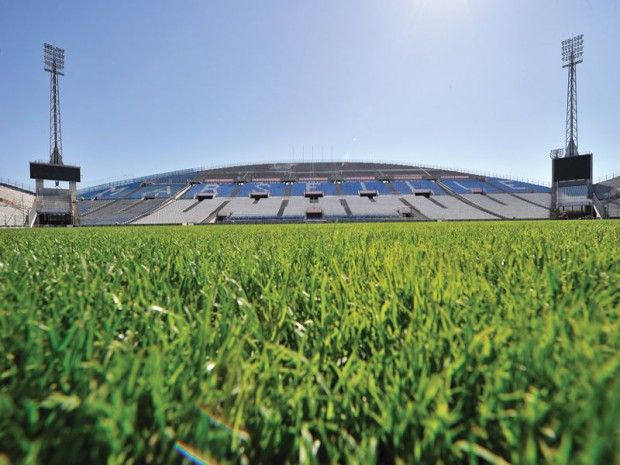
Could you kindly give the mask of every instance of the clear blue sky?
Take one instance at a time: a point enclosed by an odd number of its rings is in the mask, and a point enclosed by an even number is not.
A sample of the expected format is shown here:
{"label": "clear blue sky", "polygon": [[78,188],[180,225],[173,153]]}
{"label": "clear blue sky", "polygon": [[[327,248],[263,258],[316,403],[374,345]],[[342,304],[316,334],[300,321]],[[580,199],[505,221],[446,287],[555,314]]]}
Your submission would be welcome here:
{"label": "clear blue sky", "polygon": [[617,143],[620,126],[620,104],[618,47],[620,43],[620,1],[616,0],[157,0],[0,0],[0,176],[28,183],[28,160],[49,159],[49,74],[43,71],[42,46],[45,41],[66,49],[66,76],[60,79],[64,162],[82,166],[83,187],[124,178],[193,167],[279,160],[304,159],[325,160],[359,159],[447,166],[543,180],[550,180],[549,150],[564,145],[567,73],[561,66],[560,41],[582,32],[585,37],[584,63],[578,66],[579,149],[595,152],[595,178],[620,170]]}

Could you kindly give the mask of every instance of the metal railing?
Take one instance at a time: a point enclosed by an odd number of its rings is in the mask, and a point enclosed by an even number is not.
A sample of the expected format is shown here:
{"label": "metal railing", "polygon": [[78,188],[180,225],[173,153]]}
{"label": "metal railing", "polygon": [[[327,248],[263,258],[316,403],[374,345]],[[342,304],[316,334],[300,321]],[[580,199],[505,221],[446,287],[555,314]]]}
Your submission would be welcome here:
{"label": "metal railing", "polygon": [[600,177],[594,181],[594,184],[597,184],[606,181],[610,179],[615,178],[620,176],[620,172],[612,172],[614,173],[607,174],[603,176]]}
{"label": "metal railing", "polygon": [[30,192],[30,193],[34,193],[34,189],[32,186],[13,180],[8,178],[0,177],[0,184],[3,184],[10,187],[14,187],[23,190]]}

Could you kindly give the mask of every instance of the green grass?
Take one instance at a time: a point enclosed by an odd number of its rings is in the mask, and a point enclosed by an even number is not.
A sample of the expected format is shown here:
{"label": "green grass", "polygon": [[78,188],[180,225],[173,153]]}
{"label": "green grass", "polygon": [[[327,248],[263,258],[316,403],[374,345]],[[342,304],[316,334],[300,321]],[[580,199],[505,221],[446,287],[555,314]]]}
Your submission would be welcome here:
{"label": "green grass", "polygon": [[174,443],[187,443],[212,463],[418,463],[611,464],[620,460],[620,222],[520,222],[516,223],[383,224],[126,228],[54,230],[0,230],[0,464],[133,463],[185,463]]}

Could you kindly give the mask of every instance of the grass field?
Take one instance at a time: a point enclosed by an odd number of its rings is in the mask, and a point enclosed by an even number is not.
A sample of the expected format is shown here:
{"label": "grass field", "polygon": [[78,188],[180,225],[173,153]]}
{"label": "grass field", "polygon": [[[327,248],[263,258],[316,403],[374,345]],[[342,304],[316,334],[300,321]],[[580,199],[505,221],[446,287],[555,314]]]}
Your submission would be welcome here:
{"label": "grass field", "polygon": [[611,464],[620,460],[620,222],[543,222],[182,227],[45,230],[0,230],[0,464],[108,464],[185,463],[191,455],[196,463],[378,463]]}

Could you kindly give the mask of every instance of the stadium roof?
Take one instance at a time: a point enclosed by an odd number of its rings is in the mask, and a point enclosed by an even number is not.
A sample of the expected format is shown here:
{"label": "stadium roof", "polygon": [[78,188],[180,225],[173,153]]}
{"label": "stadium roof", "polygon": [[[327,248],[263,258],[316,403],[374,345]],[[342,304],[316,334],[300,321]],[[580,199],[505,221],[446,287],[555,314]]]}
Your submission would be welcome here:
{"label": "stadium roof", "polygon": [[211,169],[206,170],[200,173],[206,176],[234,178],[238,180],[251,180],[257,178],[272,178],[289,179],[312,178],[344,179],[351,178],[372,177],[377,179],[390,178],[398,176],[412,176],[424,178],[433,178],[452,175],[468,175],[465,173],[449,170],[401,164],[368,162],[341,162],[313,162],[291,163],[254,164]]}
{"label": "stadium roof", "polygon": [[231,165],[223,167],[190,169],[156,174],[79,189],[82,193],[100,189],[109,186],[119,186],[140,181],[157,181],[170,182],[175,179],[184,182],[192,181],[196,182],[213,181],[228,182],[275,181],[322,179],[327,180],[396,179],[436,179],[442,177],[479,177],[474,174],[456,170],[392,163],[386,163],[355,161],[341,161],[337,162],[283,162]]}

